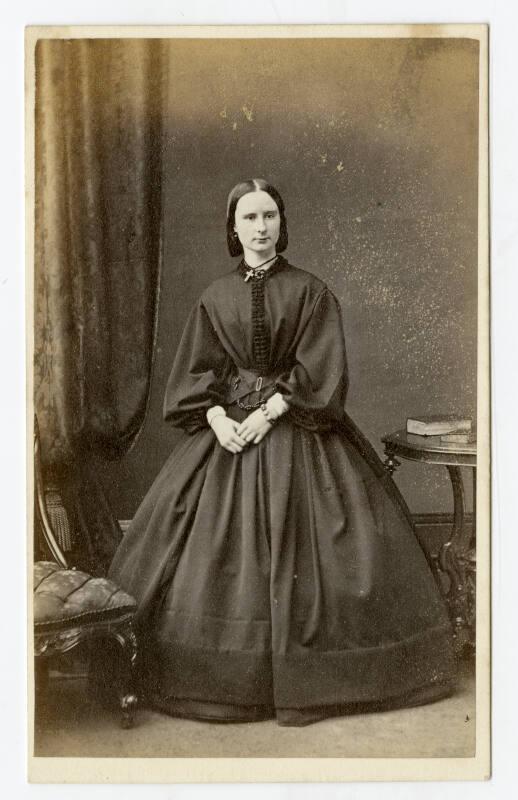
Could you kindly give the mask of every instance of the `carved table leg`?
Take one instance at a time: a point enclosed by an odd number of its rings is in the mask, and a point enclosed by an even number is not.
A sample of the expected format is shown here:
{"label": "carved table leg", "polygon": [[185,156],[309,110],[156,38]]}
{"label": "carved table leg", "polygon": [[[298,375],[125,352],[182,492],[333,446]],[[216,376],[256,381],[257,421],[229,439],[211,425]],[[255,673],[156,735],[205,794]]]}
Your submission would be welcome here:
{"label": "carved table leg", "polygon": [[455,628],[455,636],[459,649],[468,642],[469,638],[468,634],[473,622],[472,603],[472,583],[474,572],[474,560],[470,551],[471,533],[465,524],[465,506],[464,489],[459,466],[447,466],[452,485],[454,501],[454,521],[449,541],[442,546],[439,556],[440,568],[449,575],[450,585],[447,598]]}
{"label": "carved table leg", "polygon": [[473,503],[473,517],[472,532],[469,550],[467,554],[467,579],[468,587],[469,615],[468,621],[470,632],[470,644],[474,649],[476,636],[476,539],[477,491],[477,471],[474,467],[472,471]]}
{"label": "carved table leg", "polygon": [[395,447],[391,444],[387,442],[385,445],[385,453],[387,457],[383,463],[384,467],[389,473],[392,476],[395,471],[401,464],[399,460],[395,458]]}
{"label": "carved table leg", "polygon": [[[387,457],[383,463],[384,468],[389,474],[391,478],[396,469],[401,466],[401,462],[395,457],[396,447],[390,442],[386,442],[384,450]],[[440,571],[437,562],[437,556],[432,556],[428,551],[428,550],[422,547],[422,550],[426,558],[435,580],[441,592],[443,591],[441,580]],[[414,523],[411,517],[410,511],[408,511],[407,515],[414,534],[417,536]]]}

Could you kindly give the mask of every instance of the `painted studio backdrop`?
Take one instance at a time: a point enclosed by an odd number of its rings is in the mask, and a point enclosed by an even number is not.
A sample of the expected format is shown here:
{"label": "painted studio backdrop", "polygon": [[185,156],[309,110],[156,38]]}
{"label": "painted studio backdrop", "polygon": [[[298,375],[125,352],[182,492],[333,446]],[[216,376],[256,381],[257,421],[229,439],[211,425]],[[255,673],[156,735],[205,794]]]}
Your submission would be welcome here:
{"label": "painted studio backdrop", "polygon": [[[36,296],[42,300],[36,322],[36,409],[51,429],[60,411],[47,399],[57,394],[56,338],[48,335],[49,294],[46,277],[55,266],[55,242],[46,232],[51,168],[69,179],[60,189],[60,236],[67,236],[69,284],[82,269],[89,281],[96,270],[107,297],[103,313],[118,321],[104,366],[113,379],[101,398],[110,406],[110,438],[96,432],[96,474],[115,519],[130,519],[175,443],[177,433],[162,421],[162,404],[166,383],[187,314],[207,283],[235,266],[226,249],[225,207],[228,190],[243,178],[264,177],[280,189],[286,202],[289,236],[288,260],[325,280],[342,305],[350,374],[347,411],[382,455],[381,435],[403,427],[409,414],[476,413],[478,78],[478,42],[464,39],[185,40],[122,40],[40,41],[37,52],[36,99],[41,126],[36,138],[36,255]],[[452,510],[451,488],[445,468],[405,463],[396,474],[397,481],[413,513]],[[57,97],[64,103],[62,120],[87,118],[92,160],[84,162],[85,136],[49,154],[45,126],[61,124],[59,114],[49,121],[49,103]],[[85,382],[81,396],[70,388],[73,410],[92,392],[96,375]],[[74,442],[88,423],[86,412],[72,422]],[[85,293],[80,303],[98,313],[99,297]],[[71,338],[78,316],[73,314],[58,335]],[[85,358],[79,336],[73,358]],[[76,157],[84,167],[82,176],[73,168]],[[76,374],[70,386],[82,385]]]}

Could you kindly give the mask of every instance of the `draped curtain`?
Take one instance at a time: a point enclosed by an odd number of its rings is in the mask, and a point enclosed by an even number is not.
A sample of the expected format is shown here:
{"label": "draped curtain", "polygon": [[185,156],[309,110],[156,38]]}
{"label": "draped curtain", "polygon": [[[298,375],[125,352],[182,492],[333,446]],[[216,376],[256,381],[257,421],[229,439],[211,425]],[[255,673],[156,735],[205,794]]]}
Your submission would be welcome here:
{"label": "draped curtain", "polygon": [[105,572],[121,535],[97,480],[96,459],[119,459],[130,447],[142,425],[149,395],[159,285],[161,242],[162,95],[163,71],[162,44],[157,40],[39,40],[36,51],[35,162],[35,341],[34,388],[43,462],[51,474],[58,475],[79,540],[80,562],[98,574]]}

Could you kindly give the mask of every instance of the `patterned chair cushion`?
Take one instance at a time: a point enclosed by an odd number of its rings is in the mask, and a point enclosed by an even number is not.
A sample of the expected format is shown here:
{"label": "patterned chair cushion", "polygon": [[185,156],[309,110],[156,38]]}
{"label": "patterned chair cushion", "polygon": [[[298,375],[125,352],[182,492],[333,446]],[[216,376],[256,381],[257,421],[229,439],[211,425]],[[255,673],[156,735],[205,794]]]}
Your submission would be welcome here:
{"label": "patterned chair cushion", "polygon": [[117,617],[124,613],[134,612],[136,608],[136,600],[122,590],[112,581],[106,578],[96,578],[82,571],[63,569],[53,562],[39,561],[34,566],[34,622],[36,631],[41,632],[71,625],[78,625]]}

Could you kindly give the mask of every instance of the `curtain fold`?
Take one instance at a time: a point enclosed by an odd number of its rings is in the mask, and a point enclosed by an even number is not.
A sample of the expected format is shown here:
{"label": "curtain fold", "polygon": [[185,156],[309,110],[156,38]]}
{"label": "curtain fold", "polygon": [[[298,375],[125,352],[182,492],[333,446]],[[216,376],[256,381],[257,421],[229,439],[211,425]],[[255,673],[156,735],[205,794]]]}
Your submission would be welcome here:
{"label": "curtain fold", "polygon": [[42,462],[63,478],[80,535],[80,550],[94,572],[105,572],[121,534],[96,479],[95,459],[118,459],[128,450],[143,424],[149,395],[160,276],[163,60],[160,40],[41,40],[36,47],[35,161],[35,407],[40,425]]}

